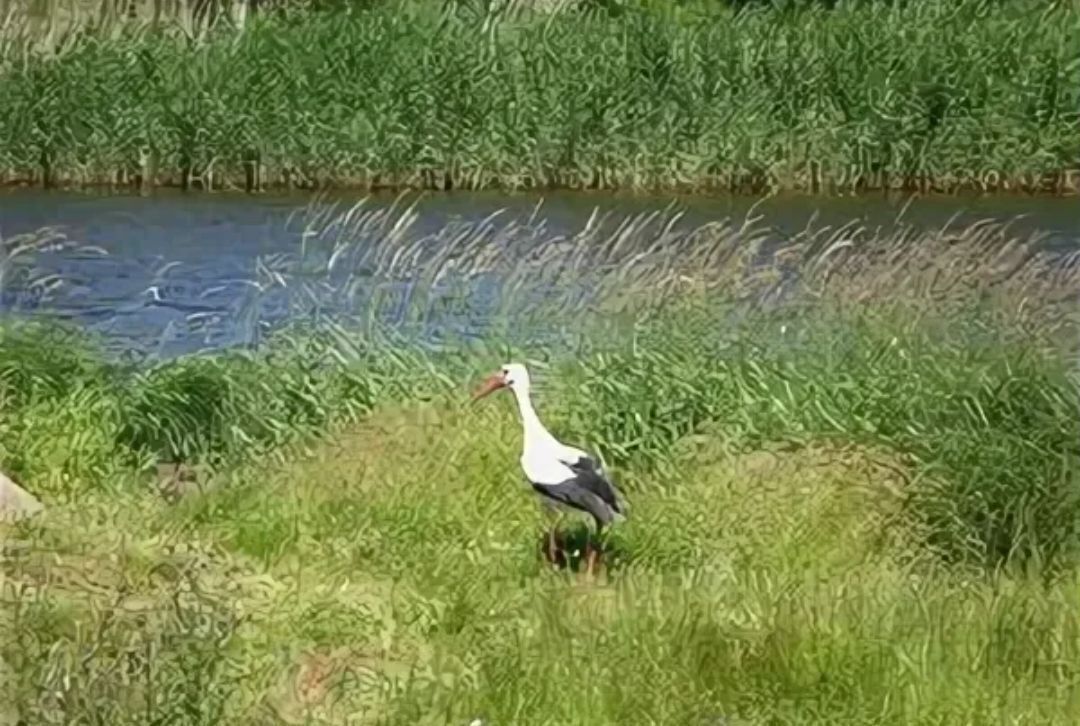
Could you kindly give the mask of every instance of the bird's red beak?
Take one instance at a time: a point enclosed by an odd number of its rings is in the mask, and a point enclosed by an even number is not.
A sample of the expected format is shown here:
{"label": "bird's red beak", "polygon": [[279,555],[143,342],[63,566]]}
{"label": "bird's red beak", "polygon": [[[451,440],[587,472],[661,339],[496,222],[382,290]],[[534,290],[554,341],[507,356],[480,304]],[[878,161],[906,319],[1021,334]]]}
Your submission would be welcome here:
{"label": "bird's red beak", "polygon": [[497,390],[506,386],[506,382],[501,372],[489,376],[473,394],[471,400],[476,401],[484,397]]}

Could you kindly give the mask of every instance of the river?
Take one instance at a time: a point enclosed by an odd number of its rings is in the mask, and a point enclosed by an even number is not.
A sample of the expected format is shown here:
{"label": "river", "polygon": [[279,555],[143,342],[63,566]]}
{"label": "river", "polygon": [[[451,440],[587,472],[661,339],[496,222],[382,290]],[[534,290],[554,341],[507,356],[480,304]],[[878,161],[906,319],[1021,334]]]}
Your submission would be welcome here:
{"label": "river", "polygon": [[[70,248],[34,252],[30,262],[3,265],[0,301],[6,314],[55,316],[101,334],[113,351],[139,351],[165,357],[239,342],[242,333],[235,319],[242,314],[250,286],[242,283],[255,277],[257,260],[298,251],[302,225],[289,218],[308,204],[311,197],[295,195],[186,194],[160,191],[148,196],[19,190],[0,193],[0,238],[10,250],[12,238],[49,227],[91,250]],[[872,196],[832,198],[788,195],[759,201],[748,197],[702,198],[645,197],[609,194],[555,193],[545,195],[539,214],[552,235],[571,233],[583,227],[596,209],[622,216],[662,209],[673,203],[683,214],[680,224],[688,226],[724,218],[743,219],[751,210],[780,235],[797,233],[813,221],[815,226],[844,224],[856,219],[868,226],[890,227],[902,209],[906,223],[929,227],[988,218],[1013,221],[1015,233],[1044,232],[1049,246],[1062,249],[1080,249],[1080,203],[1076,199],[1020,196],[899,198]],[[478,221],[503,208],[509,217],[530,215],[541,198],[535,194],[445,193],[422,195],[417,202],[416,234],[430,233],[452,221]],[[394,204],[394,195],[377,195],[369,199],[371,209]],[[346,206],[360,196],[336,195],[330,199]],[[50,280],[58,283],[48,288],[40,282]]]}

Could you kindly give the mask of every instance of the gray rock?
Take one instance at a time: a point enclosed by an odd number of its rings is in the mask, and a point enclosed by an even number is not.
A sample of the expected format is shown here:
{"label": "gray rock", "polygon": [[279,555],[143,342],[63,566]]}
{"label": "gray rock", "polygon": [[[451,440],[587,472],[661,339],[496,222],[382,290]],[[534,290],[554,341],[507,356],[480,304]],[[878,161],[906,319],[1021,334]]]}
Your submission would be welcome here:
{"label": "gray rock", "polygon": [[7,476],[0,471],[0,522],[10,523],[33,516],[41,512],[44,508],[43,504],[35,497],[18,485]]}

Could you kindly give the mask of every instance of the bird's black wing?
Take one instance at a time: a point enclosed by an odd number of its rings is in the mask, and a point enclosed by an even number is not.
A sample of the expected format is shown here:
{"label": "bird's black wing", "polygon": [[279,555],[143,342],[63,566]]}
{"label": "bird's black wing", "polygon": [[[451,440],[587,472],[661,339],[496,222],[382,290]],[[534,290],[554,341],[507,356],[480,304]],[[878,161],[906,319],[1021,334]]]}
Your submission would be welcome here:
{"label": "bird's black wing", "polygon": [[596,493],[580,483],[579,478],[572,478],[557,484],[533,484],[534,489],[543,496],[582,511],[589,513],[602,524],[607,524],[612,521],[614,508],[603,501]]}
{"label": "bird's black wing", "polygon": [[598,474],[603,475],[603,470],[598,461],[594,458],[588,455],[582,455],[574,460],[570,461],[563,459],[565,463],[577,472],[580,471],[590,471]]}
{"label": "bird's black wing", "polygon": [[622,513],[616,492],[610,480],[596,460],[588,456],[583,456],[574,462],[566,462],[576,475],[573,481],[579,486],[597,496],[617,513]]}

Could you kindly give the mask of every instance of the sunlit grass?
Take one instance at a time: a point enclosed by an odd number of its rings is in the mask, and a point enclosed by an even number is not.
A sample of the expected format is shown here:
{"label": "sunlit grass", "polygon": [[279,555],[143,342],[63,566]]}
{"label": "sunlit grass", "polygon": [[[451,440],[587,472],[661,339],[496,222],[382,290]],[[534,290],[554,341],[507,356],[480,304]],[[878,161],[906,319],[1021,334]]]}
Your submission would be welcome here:
{"label": "sunlit grass", "polygon": [[[685,232],[666,215],[636,217],[554,239],[538,219],[492,220],[421,234],[407,210],[371,212],[320,207],[309,215],[303,253],[267,263],[257,284],[310,324],[280,332],[255,349],[122,367],[50,328],[11,323],[2,337],[3,467],[46,502],[45,514],[4,530],[4,662],[15,673],[13,702],[28,722],[333,723],[704,723],[723,717],[730,723],[1070,723],[1078,704],[1077,523],[1080,519],[1080,393],[1075,372],[1077,257],[1051,254],[990,224],[931,232],[823,228],[774,245],[756,224],[717,223]],[[539,554],[544,520],[519,471],[520,429],[510,398],[466,403],[475,377],[512,358],[530,362],[539,412],[559,436],[602,453],[630,501],[630,518],[613,530],[604,573],[592,584],[571,570],[549,571]],[[196,489],[166,501],[152,484],[148,463],[175,459],[207,465]],[[447,333],[438,312],[448,296],[478,316],[496,316],[481,339]],[[548,319],[562,327],[537,341],[522,330]]]}
{"label": "sunlit grass", "polygon": [[[925,555],[901,513],[900,478],[880,452],[828,448],[747,456],[728,453],[706,440],[680,450],[677,476],[634,478],[634,517],[621,527],[613,544],[619,563],[592,586],[573,573],[546,572],[538,556],[541,517],[513,464],[519,436],[508,404],[475,411],[450,401],[388,410],[283,468],[250,474],[171,509],[146,495],[110,499],[41,520],[21,535],[56,552],[8,558],[8,585],[40,583],[16,596],[17,646],[3,655],[20,674],[20,706],[26,714],[65,714],[128,724],[171,714],[185,722],[315,717],[329,723],[465,723],[477,716],[491,723],[672,723],[721,715],[746,722],[1009,721],[1069,722],[1078,697],[1074,660],[1079,646],[1075,577],[1053,586],[941,567]],[[32,699],[38,683],[63,697]]]}
{"label": "sunlit grass", "polygon": [[710,12],[667,12],[659,4],[612,14],[567,12],[510,18],[477,11],[441,16],[435,3],[376,3],[373,8],[286,17],[269,14],[240,33],[227,25],[207,34],[168,24],[153,30],[130,25],[56,39],[48,51],[27,51],[41,39],[0,40],[0,177],[38,184],[178,185],[195,189],[343,186],[363,188],[728,190],[997,189],[1076,190],[1080,95],[1072,73],[1080,51],[1075,3],[919,0],[914,2],[809,3],[802,10],[716,4]]}

